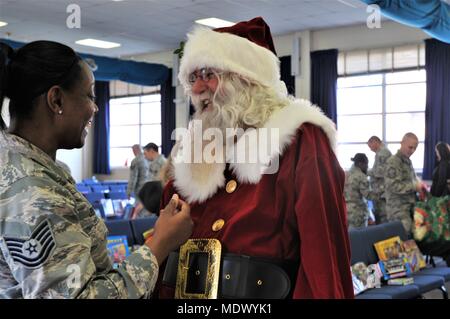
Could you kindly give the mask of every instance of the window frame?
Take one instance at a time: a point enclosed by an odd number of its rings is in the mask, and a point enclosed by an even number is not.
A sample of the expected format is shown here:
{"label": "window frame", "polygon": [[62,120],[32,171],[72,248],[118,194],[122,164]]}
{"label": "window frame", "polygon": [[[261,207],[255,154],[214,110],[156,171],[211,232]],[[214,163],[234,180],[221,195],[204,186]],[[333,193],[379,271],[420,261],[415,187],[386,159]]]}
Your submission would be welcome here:
{"label": "window frame", "polygon": [[[111,100],[115,100],[124,98],[137,97],[139,98],[138,103],[128,103],[131,104],[137,104],[139,111],[139,119],[138,123],[132,124],[122,124],[116,125],[111,123],[111,118],[109,124],[110,128],[109,153],[110,151],[109,163],[111,168],[114,169],[126,168],[127,166],[123,165],[117,166],[112,165],[112,160],[111,153],[112,149],[129,149],[131,154],[131,149],[132,145],[137,144],[144,146],[151,141],[145,141],[143,145],[142,136],[142,132],[143,126],[159,126],[161,135],[161,144],[162,142],[162,109],[161,92],[159,89],[154,91],[146,93],[141,90],[141,94],[131,94],[115,96],[111,96],[109,102],[111,106]],[[139,143],[133,143],[129,145],[111,146],[111,131],[115,127],[138,127]],[[142,102],[142,99],[151,95],[159,95],[160,122],[150,123],[143,123],[142,114],[142,106],[146,104],[153,103],[158,103],[156,102],[150,102],[146,101]],[[161,149],[162,145],[157,145]],[[128,166],[131,163],[127,162]]]}
{"label": "window frame", "polygon": [[[381,113],[339,113],[339,100],[337,100],[337,120],[339,124],[339,117],[344,116],[349,117],[354,116],[377,115],[381,115],[381,134],[380,138],[383,142],[389,148],[389,145],[398,144],[402,141],[394,140],[388,140],[387,131],[387,118],[389,115],[402,114],[423,114],[424,119],[425,121],[425,111],[426,105],[424,104],[423,111],[401,111],[387,112],[387,87],[391,86],[409,84],[424,84],[426,89],[426,72],[424,81],[419,81],[415,80],[410,82],[390,83],[387,83],[386,78],[386,74],[410,71],[425,71],[425,67],[412,68],[394,70],[381,72],[368,72],[361,74],[341,75],[337,79],[349,77],[379,74],[382,75],[381,84],[360,85],[340,87],[337,84],[337,96],[339,90],[342,89],[365,87],[381,86],[381,95],[382,93],[381,102]],[[343,145],[360,145],[364,147],[360,151],[364,153],[371,152],[367,145],[367,141],[357,142],[345,142],[339,141],[339,135],[338,137],[337,150],[339,154],[339,148]],[[423,171],[424,160],[422,157],[421,162],[421,167],[414,167],[415,171],[420,174]],[[419,143],[424,147],[425,140],[419,137]],[[343,163],[340,163],[344,170],[347,170],[351,167],[345,167]],[[397,150],[389,149],[394,154],[395,154]],[[427,103],[425,99],[424,103]],[[339,131],[339,125],[338,127],[338,133]]]}

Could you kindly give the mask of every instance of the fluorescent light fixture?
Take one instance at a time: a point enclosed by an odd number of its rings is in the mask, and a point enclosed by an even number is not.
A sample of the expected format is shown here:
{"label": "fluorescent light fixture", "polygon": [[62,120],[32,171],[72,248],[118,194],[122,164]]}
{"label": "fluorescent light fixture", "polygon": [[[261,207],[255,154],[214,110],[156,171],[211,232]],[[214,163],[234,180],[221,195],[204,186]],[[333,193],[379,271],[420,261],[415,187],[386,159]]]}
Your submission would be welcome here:
{"label": "fluorescent light fixture", "polygon": [[8,25],[8,23],[6,22],[0,21],[0,27],[2,27]]}
{"label": "fluorescent light fixture", "polygon": [[228,21],[216,18],[207,18],[205,19],[200,19],[195,21],[196,23],[204,25],[215,28],[226,27],[234,25],[236,23]]}
{"label": "fluorescent light fixture", "polygon": [[108,49],[118,47],[122,46],[121,45],[121,44],[113,42],[104,41],[93,39],[82,39],[84,40],[79,40],[75,42],[77,44],[94,47]]}
{"label": "fluorescent light fixture", "polygon": [[357,6],[348,2],[344,0],[336,0],[339,2],[345,5],[353,8],[357,8]]}

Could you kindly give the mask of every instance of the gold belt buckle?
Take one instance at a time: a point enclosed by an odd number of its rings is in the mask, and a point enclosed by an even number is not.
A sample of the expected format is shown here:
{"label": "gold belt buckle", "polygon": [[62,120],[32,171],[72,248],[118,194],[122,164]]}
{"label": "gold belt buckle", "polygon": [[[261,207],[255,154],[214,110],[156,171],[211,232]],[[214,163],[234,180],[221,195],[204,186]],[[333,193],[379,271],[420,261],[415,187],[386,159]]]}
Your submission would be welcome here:
{"label": "gold belt buckle", "polygon": [[[215,239],[190,239],[183,245],[180,248],[176,285],[175,294],[175,299],[217,299],[219,280],[221,253],[221,244],[219,240]],[[200,283],[202,290],[197,292],[188,291],[188,281],[192,276],[199,275],[201,271],[206,271],[206,279],[204,283]],[[206,258],[207,258],[207,269],[190,269],[189,266],[193,260],[195,254],[199,254]]]}

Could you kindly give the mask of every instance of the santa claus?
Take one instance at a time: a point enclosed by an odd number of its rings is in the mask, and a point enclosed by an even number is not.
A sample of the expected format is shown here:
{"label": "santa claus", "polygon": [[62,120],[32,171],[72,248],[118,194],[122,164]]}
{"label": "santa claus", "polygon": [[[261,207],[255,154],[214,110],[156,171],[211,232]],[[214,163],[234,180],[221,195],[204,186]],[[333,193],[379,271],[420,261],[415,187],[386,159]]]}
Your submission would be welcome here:
{"label": "santa claus", "polygon": [[[165,270],[160,297],[204,298],[354,298],[350,266],[350,249],[347,231],[346,210],[343,196],[344,174],[335,155],[336,133],[334,124],[315,105],[288,95],[285,84],[281,81],[279,65],[269,28],[261,17],[229,27],[212,30],[200,27],[194,29],[188,36],[180,66],[179,78],[196,111],[192,123],[174,151],[174,179],[165,187],[162,205],[165,206],[173,194],[177,193],[191,205],[191,215],[195,225],[190,241],[177,253],[170,254]],[[239,130],[241,134],[228,134]]]}

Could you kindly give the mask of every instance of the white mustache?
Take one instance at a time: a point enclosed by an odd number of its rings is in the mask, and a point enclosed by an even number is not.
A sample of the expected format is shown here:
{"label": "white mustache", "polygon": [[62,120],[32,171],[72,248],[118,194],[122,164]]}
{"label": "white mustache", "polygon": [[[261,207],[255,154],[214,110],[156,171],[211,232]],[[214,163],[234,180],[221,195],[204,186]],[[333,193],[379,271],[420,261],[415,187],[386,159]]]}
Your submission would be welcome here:
{"label": "white mustache", "polygon": [[200,95],[194,96],[193,94],[191,97],[193,105],[195,106],[196,110],[203,110],[208,104],[212,103],[213,100],[211,92],[207,92]]}

